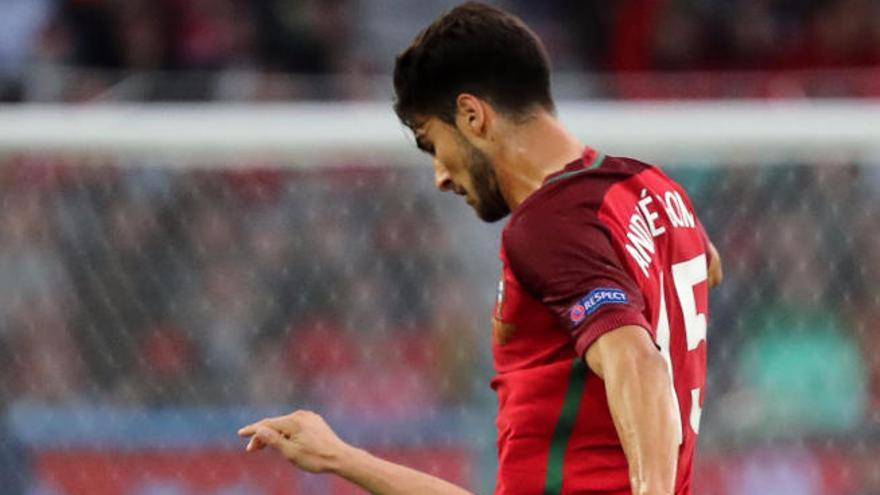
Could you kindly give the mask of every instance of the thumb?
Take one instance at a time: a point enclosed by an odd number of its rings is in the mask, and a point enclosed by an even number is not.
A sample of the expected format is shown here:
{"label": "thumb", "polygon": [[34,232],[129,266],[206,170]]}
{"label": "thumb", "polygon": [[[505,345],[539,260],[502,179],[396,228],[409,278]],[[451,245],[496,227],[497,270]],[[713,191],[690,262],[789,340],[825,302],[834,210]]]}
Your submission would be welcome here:
{"label": "thumb", "polygon": [[265,444],[270,446],[274,448],[280,448],[283,438],[278,432],[273,429],[266,427],[262,426],[257,428],[256,435],[259,440]]}

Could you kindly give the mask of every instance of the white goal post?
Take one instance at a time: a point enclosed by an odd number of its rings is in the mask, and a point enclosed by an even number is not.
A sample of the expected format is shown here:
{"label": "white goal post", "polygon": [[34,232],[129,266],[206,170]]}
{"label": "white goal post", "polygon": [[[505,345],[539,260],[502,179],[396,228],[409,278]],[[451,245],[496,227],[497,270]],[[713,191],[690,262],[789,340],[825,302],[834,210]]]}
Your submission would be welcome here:
{"label": "white goal post", "polygon": [[[319,165],[321,157],[364,156],[400,159],[414,157],[416,152],[403,126],[396,119],[388,102],[350,103],[178,104],[14,105],[0,106],[0,152],[51,151],[70,153],[107,153],[165,155],[205,159],[254,154],[262,156],[297,157],[298,167]],[[880,156],[880,99],[874,100],[744,100],[639,102],[567,101],[559,104],[560,119],[582,140],[606,152],[659,160],[723,158],[726,162],[747,163],[757,160],[765,162],[776,157],[815,161],[825,155],[856,159]],[[400,163],[421,163],[410,158]]]}

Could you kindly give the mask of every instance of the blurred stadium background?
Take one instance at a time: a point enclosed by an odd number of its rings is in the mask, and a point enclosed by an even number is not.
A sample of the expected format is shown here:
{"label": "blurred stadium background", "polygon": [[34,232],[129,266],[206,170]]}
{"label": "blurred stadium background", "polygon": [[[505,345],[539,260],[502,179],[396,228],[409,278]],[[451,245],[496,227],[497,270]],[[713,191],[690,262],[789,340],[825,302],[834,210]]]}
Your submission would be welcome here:
{"label": "blurred stadium background", "polygon": [[[0,113],[0,493],[15,495],[201,495],[354,493],[341,481],[304,475],[268,456],[244,456],[234,430],[255,417],[304,407],[323,412],[347,440],[488,494],[493,486],[494,398],[490,390],[489,317],[497,274],[497,226],[485,227],[464,204],[433,191],[429,162],[413,152],[389,109],[392,56],[425,24],[457,1],[436,0],[0,0]],[[557,72],[555,83],[564,118],[601,150],[656,159],[688,189],[726,264],[726,284],[713,294],[709,341],[710,374],[696,474],[697,494],[880,494],[880,122],[851,120],[848,111],[880,112],[880,4],[875,0],[509,0],[497,3],[521,15],[546,41]],[[679,116],[667,124],[641,122],[656,106]],[[810,119],[817,136],[795,130]]]}

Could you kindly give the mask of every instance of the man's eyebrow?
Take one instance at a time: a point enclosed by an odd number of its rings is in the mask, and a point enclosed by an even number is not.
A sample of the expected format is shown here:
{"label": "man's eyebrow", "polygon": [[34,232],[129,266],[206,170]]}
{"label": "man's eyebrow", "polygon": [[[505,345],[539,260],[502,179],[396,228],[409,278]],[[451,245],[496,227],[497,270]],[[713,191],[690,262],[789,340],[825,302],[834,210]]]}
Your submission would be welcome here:
{"label": "man's eyebrow", "polygon": [[421,150],[427,153],[432,154],[434,149],[432,145],[423,138],[425,137],[421,134],[416,134],[415,136],[416,146]]}

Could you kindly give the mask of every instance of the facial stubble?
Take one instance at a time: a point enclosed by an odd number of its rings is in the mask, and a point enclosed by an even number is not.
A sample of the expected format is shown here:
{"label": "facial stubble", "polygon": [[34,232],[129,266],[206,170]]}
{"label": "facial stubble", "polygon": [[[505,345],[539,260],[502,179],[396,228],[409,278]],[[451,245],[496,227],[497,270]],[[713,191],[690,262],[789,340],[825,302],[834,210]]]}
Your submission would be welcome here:
{"label": "facial stubble", "polygon": [[467,147],[468,151],[467,167],[473,187],[475,197],[473,206],[479,218],[490,223],[500,220],[509,214],[510,210],[500,190],[496,174],[487,155],[479,149],[462,138],[463,144]]}

